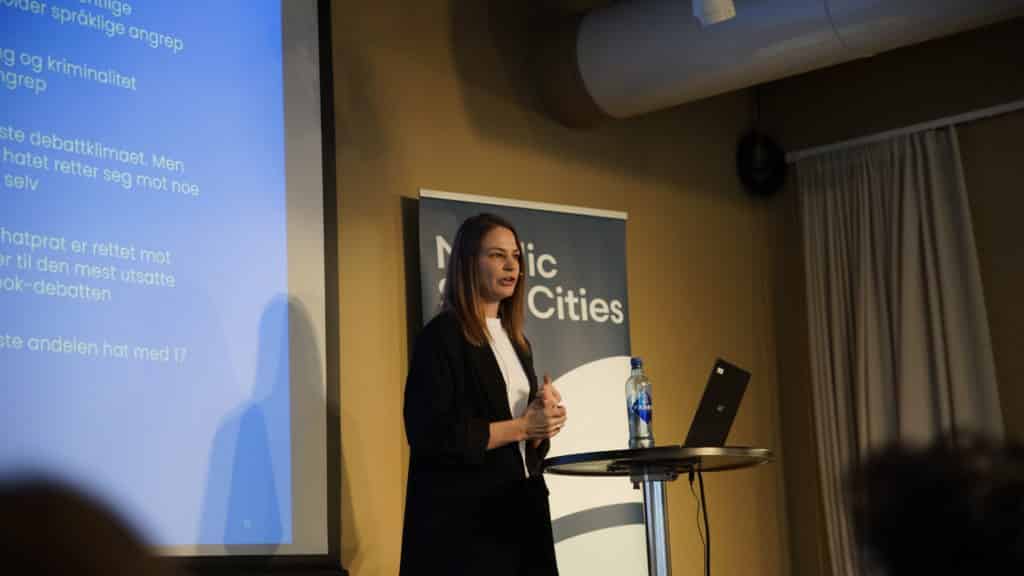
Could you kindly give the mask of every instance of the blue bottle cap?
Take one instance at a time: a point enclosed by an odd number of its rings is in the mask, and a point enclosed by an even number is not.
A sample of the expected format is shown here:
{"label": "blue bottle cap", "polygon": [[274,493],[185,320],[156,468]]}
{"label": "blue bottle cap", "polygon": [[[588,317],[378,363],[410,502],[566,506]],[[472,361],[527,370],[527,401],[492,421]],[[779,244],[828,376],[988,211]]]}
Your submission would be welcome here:
{"label": "blue bottle cap", "polygon": [[643,365],[642,359],[639,357],[631,357],[630,364],[631,364],[631,368],[634,369],[641,368]]}

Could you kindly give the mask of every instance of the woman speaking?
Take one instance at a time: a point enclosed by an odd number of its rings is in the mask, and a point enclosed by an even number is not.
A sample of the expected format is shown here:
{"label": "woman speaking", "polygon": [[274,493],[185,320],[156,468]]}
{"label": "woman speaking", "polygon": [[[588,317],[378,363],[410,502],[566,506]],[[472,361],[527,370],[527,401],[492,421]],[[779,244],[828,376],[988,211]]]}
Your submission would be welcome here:
{"label": "woman speaking", "polygon": [[557,575],[546,486],[539,468],[553,438],[566,421],[566,412],[547,375],[539,390],[530,346],[523,332],[525,287],[519,239],[512,225],[496,215],[481,214],[463,221],[452,244],[440,313],[429,322],[417,339],[404,396],[404,417],[410,452],[400,575]]}

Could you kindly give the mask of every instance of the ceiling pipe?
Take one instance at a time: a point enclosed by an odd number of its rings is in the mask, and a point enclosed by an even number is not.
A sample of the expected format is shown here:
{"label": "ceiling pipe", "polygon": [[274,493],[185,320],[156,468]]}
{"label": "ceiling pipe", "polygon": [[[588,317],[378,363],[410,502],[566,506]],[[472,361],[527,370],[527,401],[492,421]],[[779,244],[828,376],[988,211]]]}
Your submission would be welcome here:
{"label": "ceiling pipe", "polygon": [[577,17],[549,36],[541,52],[541,94],[553,116],[570,127],[588,127],[610,119],[625,118],[864,57],[1018,16],[1024,15],[1024,0],[734,0],[736,17],[703,28],[694,16],[691,0],[633,0],[611,4]]}

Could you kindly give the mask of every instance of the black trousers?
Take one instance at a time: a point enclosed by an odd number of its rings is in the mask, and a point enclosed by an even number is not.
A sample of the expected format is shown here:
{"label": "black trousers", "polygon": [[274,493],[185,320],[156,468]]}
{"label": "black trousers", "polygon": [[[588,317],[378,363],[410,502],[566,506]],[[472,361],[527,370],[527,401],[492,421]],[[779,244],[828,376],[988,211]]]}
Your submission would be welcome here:
{"label": "black trousers", "polygon": [[558,572],[555,556],[547,489],[541,477],[537,476],[511,483],[485,498],[478,517],[477,528],[467,548],[469,573],[493,576],[557,576]]}

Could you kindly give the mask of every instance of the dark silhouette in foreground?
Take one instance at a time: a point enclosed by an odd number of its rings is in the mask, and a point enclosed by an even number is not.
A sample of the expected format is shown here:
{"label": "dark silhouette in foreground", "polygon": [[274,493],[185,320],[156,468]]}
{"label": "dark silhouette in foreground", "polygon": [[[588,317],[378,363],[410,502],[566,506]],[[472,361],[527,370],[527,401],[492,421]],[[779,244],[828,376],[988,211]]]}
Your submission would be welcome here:
{"label": "dark silhouette in foreground", "polygon": [[958,442],[944,440],[925,448],[892,447],[872,457],[851,478],[851,501],[857,531],[868,574],[876,567],[889,576],[912,575],[1017,574],[1024,573],[1024,447],[972,439]]}
{"label": "dark silhouette in foreground", "polygon": [[123,574],[163,576],[172,574],[170,567],[155,557],[135,532],[100,503],[68,487],[45,480],[18,480],[0,483],[0,550],[3,572],[7,574],[33,574],[91,576]]}

